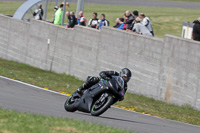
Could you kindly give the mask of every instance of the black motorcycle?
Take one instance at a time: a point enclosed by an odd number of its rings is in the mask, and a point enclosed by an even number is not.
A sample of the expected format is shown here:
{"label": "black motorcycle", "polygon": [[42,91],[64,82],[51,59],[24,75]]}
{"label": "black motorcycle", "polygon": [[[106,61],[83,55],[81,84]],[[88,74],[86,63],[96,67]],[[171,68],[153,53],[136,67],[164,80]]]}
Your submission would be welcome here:
{"label": "black motorcycle", "polygon": [[118,98],[119,92],[123,95],[125,94],[124,85],[124,81],[121,77],[117,76],[113,76],[109,81],[102,79],[96,84],[83,92],[82,96],[76,92],[73,93],[66,101],[64,105],[66,111],[71,112],[73,112],[77,110],[80,111],[84,112],[89,113],[94,116],[98,116],[105,112],[109,107],[118,101]]}

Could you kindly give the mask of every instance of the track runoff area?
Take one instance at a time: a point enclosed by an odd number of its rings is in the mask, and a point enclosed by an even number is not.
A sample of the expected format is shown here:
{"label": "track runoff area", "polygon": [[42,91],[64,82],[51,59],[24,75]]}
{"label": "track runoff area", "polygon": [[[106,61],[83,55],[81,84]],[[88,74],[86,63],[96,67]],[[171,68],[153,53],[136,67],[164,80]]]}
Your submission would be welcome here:
{"label": "track runoff area", "polygon": [[145,114],[139,113],[129,110],[113,106],[109,109],[105,113],[98,117],[94,117],[89,114],[84,113],[77,111],[73,113],[66,112],[64,108],[64,103],[67,98],[70,94],[62,93],[50,90],[32,85],[16,80],[1,76],[0,77],[0,107],[8,109],[15,110],[21,112],[25,112],[44,115],[51,116],[71,118],[79,120],[84,120],[90,122],[107,125],[109,126],[127,130],[134,131],[141,133],[145,132],[146,133],[189,133],[187,132],[195,133],[199,133],[200,127],[192,125],[170,120],[152,116]]}

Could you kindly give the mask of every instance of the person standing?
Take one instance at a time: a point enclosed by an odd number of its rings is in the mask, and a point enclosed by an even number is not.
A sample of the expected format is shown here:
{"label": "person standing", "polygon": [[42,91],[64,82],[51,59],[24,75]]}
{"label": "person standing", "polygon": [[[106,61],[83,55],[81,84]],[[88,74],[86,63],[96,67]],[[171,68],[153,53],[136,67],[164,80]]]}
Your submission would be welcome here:
{"label": "person standing", "polygon": [[63,4],[61,4],[59,9],[56,11],[55,16],[54,24],[59,25],[63,24],[62,23],[63,7]]}
{"label": "person standing", "polygon": [[193,23],[194,23],[193,30],[193,40],[200,41],[200,16],[197,21],[196,19]]}
{"label": "person standing", "polygon": [[85,19],[87,18],[83,16],[83,11],[80,11],[79,14],[78,21],[78,25],[86,26],[87,20]]}
{"label": "person standing", "polygon": [[88,25],[88,27],[95,28],[97,28],[98,24],[99,20],[98,22],[99,19],[97,17],[98,14],[95,12],[93,14],[93,19],[90,19]]}
{"label": "person standing", "polygon": [[101,29],[102,26],[109,26],[109,21],[105,19],[105,14],[101,14],[101,20],[99,20],[98,24],[99,22],[99,25],[97,29]]}
{"label": "person standing", "polygon": [[134,28],[135,20],[135,19],[139,17],[139,12],[136,10],[134,10],[133,13],[134,20],[131,25],[131,29],[133,29],[129,31],[131,32],[136,30]]}
{"label": "person standing", "polygon": [[126,18],[127,16],[127,21],[124,22],[124,24],[128,24],[126,26],[126,30],[131,30],[131,27],[132,23],[135,19],[132,15],[130,11],[129,10],[125,12]]}
{"label": "person standing", "polygon": [[68,19],[68,25],[66,25],[66,29],[69,28],[74,28],[77,23],[77,20],[73,12],[66,11],[68,12],[66,12],[66,16]]}
{"label": "person standing", "polygon": [[152,25],[150,19],[147,17],[146,17],[144,13],[140,13],[139,17],[142,21],[140,22],[145,26],[146,26],[149,31],[150,31],[153,36],[154,36]]}
{"label": "person standing", "polygon": [[36,20],[42,20],[43,14],[42,4],[39,4],[37,9],[34,11],[33,15]]}
{"label": "person standing", "polygon": [[54,17],[52,22],[50,23],[54,23],[55,18],[55,14],[58,9],[58,6],[55,6],[54,9]]}

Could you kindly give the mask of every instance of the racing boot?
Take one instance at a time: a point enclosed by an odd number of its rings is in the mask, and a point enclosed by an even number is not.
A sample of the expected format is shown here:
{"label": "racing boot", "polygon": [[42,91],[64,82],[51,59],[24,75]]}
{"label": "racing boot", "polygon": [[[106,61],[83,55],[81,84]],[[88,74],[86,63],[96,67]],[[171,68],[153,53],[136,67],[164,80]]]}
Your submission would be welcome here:
{"label": "racing boot", "polygon": [[81,95],[82,95],[83,91],[91,87],[97,83],[99,82],[99,78],[98,77],[94,77],[88,76],[87,80],[86,81],[82,86],[77,89],[77,93]]}
{"label": "racing boot", "polygon": [[82,96],[84,88],[83,89],[83,85],[77,89],[76,92],[81,96]]}

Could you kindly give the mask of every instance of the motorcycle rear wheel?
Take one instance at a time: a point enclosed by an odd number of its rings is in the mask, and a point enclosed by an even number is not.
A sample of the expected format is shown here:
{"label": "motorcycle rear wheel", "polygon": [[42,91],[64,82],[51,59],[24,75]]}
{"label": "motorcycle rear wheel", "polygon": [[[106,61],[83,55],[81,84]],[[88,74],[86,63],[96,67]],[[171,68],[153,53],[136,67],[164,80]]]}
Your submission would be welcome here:
{"label": "motorcycle rear wheel", "polygon": [[110,108],[110,106],[114,103],[114,99],[110,94],[106,99],[106,100],[102,106],[98,109],[96,109],[94,108],[98,105],[96,105],[96,100],[92,106],[91,111],[91,115],[94,116],[98,116],[102,114],[109,108]]}
{"label": "motorcycle rear wheel", "polygon": [[65,110],[69,112],[75,112],[77,110],[74,106],[74,103],[76,102],[72,102],[72,96],[70,96],[66,101],[64,105]]}

